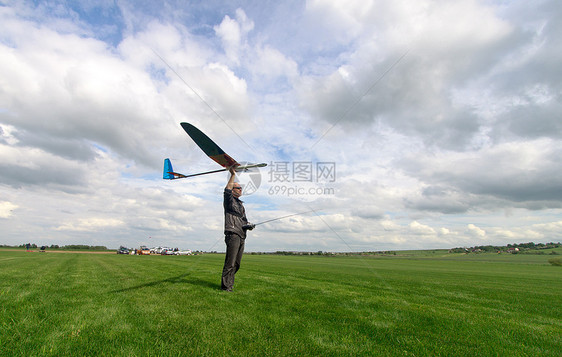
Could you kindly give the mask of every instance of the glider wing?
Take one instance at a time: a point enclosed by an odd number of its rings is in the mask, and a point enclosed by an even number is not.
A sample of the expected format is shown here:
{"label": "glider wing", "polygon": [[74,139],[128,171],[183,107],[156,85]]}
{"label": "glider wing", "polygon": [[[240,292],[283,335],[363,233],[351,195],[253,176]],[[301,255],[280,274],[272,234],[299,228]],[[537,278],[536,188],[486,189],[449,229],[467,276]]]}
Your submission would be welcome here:
{"label": "glider wing", "polygon": [[220,165],[226,168],[234,166],[235,167],[240,166],[240,164],[226,153],[214,142],[206,135],[194,126],[186,122],[182,122],[181,125],[186,132],[193,140],[205,153],[209,157]]}
{"label": "glider wing", "polygon": [[216,170],[201,173],[186,175],[180,173],[174,172],[170,159],[166,158],[164,162],[163,179],[171,180],[176,179],[185,178],[202,175],[226,171],[231,167],[234,167],[237,172],[246,171],[252,168],[268,166],[266,163],[250,164],[241,165],[235,160],[227,154],[215,143],[211,139],[198,129],[189,123],[183,122],[180,124],[186,132],[203,151],[209,157],[224,168]]}

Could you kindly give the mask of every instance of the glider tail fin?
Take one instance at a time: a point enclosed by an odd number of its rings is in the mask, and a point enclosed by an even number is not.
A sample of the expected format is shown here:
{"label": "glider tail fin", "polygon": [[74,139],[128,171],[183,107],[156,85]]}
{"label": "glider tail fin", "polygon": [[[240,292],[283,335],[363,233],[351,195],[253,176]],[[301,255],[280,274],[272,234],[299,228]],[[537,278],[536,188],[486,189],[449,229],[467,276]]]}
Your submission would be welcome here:
{"label": "glider tail fin", "polygon": [[163,179],[168,179],[170,180],[175,178],[175,176],[173,173],[173,168],[171,162],[169,158],[167,158],[164,160]]}

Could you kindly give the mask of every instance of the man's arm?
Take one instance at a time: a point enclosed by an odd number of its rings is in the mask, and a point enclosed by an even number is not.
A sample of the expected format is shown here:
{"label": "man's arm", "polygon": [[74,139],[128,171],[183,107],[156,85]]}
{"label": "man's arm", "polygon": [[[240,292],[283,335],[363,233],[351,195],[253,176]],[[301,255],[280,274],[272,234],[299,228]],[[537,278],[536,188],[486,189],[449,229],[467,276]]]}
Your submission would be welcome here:
{"label": "man's arm", "polygon": [[235,171],[234,167],[230,167],[229,170],[229,171],[231,175],[227,184],[225,188],[231,190],[233,189],[234,185],[235,175]]}

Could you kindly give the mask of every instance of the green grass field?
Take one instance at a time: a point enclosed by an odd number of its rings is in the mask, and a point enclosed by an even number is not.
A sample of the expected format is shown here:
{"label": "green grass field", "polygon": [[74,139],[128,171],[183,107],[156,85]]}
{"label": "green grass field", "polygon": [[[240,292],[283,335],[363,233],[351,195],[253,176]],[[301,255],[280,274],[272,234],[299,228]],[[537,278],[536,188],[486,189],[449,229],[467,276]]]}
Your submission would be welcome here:
{"label": "green grass field", "polygon": [[245,255],[236,281],[234,294],[219,291],[223,255],[181,256],[127,256],[112,254],[47,253],[0,250],[0,356],[70,355],[141,356],[313,356],[559,356],[562,350],[562,268],[550,265],[548,255],[455,255],[442,252],[381,257],[342,257]]}

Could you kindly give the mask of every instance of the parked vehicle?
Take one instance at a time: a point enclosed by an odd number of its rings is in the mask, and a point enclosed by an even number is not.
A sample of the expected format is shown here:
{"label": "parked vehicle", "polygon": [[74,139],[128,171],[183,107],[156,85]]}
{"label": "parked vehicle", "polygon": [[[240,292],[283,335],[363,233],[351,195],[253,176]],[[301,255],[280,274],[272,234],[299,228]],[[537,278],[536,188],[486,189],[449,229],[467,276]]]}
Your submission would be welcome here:
{"label": "parked vehicle", "polygon": [[150,255],[150,250],[149,248],[145,246],[141,246],[140,249],[137,249],[137,254],[140,255]]}
{"label": "parked vehicle", "polygon": [[119,246],[121,247],[117,250],[117,254],[128,254],[130,253],[129,249],[123,246]]}

